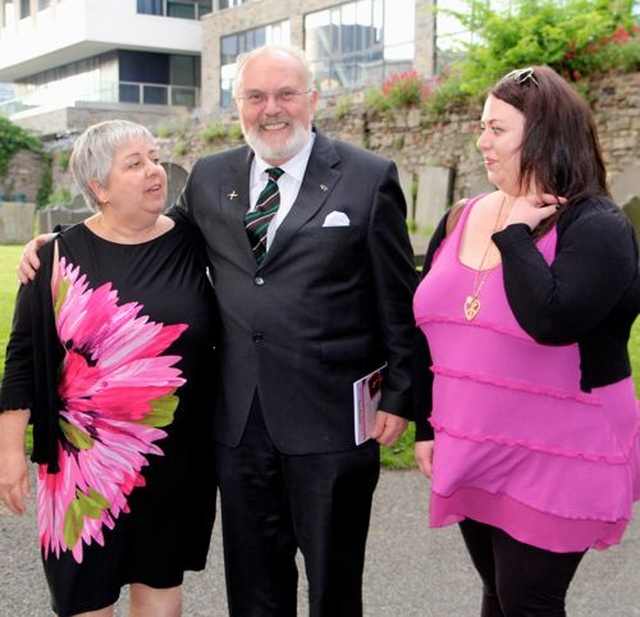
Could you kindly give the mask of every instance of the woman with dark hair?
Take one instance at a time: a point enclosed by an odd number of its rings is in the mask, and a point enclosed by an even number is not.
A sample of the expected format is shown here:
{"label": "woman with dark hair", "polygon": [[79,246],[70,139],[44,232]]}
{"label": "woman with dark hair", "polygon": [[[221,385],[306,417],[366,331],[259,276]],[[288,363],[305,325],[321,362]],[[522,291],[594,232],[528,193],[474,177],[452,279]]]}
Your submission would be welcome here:
{"label": "woman with dark hair", "polygon": [[627,349],[631,326],[640,308],[638,250],[634,230],[623,212],[611,200],[596,130],[589,107],[565,81],[547,66],[536,66],[510,72],[492,88],[485,103],[477,143],[495,191],[476,196],[463,207],[454,226],[451,214],[444,217],[430,242],[423,278],[414,300],[415,319],[427,338],[430,364],[423,372],[431,381],[431,406],[417,421],[416,457],[423,474],[432,480],[430,518],[432,528],[459,523],[466,546],[483,582],[482,617],[564,616],[566,592],[581,560],[588,548],[604,549],[619,542],[632,514],[632,505],[639,495],[637,446],[638,412]]}

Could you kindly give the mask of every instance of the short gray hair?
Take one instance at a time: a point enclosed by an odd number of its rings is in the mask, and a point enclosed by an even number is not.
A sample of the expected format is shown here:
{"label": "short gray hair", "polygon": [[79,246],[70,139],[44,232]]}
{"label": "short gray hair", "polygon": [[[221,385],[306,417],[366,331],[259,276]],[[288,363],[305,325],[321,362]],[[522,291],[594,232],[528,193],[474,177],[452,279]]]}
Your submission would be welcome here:
{"label": "short gray hair", "polygon": [[97,210],[100,206],[97,197],[89,184],[91,180],[96,180],[104,187],[107,183],[112,167],[114,154],[122,145],[136,139],[143,138],[153,143],[155,140],[151,132],[143,125],[125,120],[108,120],[90,126],[76,139],[69,163],[73,176],[80,189],[88,206]]}
{"label": "short gray hair", "polygon": [[238,55],[236,61],[237,65],[237,69],[232,88],[232,96],[235,98],[237,94],[238,84],[242,78],[243,69],[247,61],[263,53],[271,51],[279,51],[288,54],[299,61],[306,74],[307,88],[313,89],[313,76],[307,59],[303,49],[293,46],[272,44],[268,44]]}

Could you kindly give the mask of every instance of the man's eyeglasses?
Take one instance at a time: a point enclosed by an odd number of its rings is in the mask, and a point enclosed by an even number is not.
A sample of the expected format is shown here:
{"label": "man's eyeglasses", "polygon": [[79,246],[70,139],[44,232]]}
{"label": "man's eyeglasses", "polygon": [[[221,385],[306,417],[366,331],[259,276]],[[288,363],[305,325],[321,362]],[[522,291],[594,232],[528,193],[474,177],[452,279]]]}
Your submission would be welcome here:
{"label": "man's eyeglasses", "polygon": [[270,97],[272,97],[279,103],[291,103],[299,97],[307,94],[312,90],[298,91],[286,88],[277,91],[273,93],[269,93],[258,90],[251,90],[237,96],[236,98],[251,105],[257,106],[262,105],[267,103]]}
{"label": "man's eyeglasses", "polygon": [[510,72],[504,77],[505,80],[510,79],[514,80],[517,84],[522,84],[528,81],[526,80],[531,80],[534,85],[539,88],[539,84],[534,75],[534,67],[526,67],[528,68],[517,69]]}

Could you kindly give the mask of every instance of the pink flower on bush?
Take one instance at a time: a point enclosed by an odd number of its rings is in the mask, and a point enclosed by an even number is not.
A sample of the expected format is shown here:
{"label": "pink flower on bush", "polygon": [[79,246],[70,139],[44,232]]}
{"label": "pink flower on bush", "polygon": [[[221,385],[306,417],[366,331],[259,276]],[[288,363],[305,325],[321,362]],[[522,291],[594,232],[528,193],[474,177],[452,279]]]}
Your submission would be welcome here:
{"label": "pink flower on bush", "polygon": [[167,435],[161,427],[171,424],[178,402],[174,391],[184,383],[180,370],[174,367],[181,357],[162,354],[188,326],[184,324],[165,326],[139,314],[143,307],[135,302],[118,305],[118,294],[108,283],[91,290],[84,275],[61,257],[53,290],[57,331],[65,353],[58,386],[62,407],[60,411],[59,474],[48,474],[44,464],[38,469],[39,535],[45,557],[52,553],[58,557],[62,551],[71,550],[77,563],[83,560],[83,546],[96,542],[102,546],[104,527],[113,528],[119,515],[128,511],[128,498],[133,488],[145,486],[141,471],[149,462],[148,456],[164,454],[156,443]]}
{"label": "pink flower on bush", "polygon": [[395,73],[389,76],[383,83],[381,87],[382,96],[389,100],[393,106],[408,105],[417,105],[424,101],[426,97],[430,94],[433,88],[432,84],[428,83],[416,70],[412,69],[401,73]]}

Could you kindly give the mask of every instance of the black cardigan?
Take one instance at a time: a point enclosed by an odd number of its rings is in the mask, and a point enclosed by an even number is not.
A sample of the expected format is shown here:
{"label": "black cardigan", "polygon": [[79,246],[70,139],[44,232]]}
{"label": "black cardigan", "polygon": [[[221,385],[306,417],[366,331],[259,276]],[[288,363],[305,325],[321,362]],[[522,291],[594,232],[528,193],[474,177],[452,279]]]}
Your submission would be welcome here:
{"label": "black cardigan", "polygon": [[7,348],[5,371],[0,392],[0,411],[12,409],[31,409],[30,421],[33,425],[33,449],[30,460],[39,463],[48,463],[48,472],[58,472],[57,445],[60,428],[57,414],[50,412],[61,408],[57,390],[57,376],[63,352],[56,332],[51,287],[54,242],[50,242],[37,252],[42,264],[34,281],[20,287],[16,300],[12,331]]}
{"label": "black cardigan", "polygon": [[[586,391],[617,382],[631,375],[631,367],[627,348],[631,327],[640,310],[640,277],[638,269],[638,247],[634,229],[620,208],[605,197],[594,197],[567,207],[559,217],[557,225],[558,239],[554,261],[549,266],[535,246],[529,227],[524,224],[513,224],[491,236],[501,253],[504,285],[509,304],[520,326],[538,343],[550,345],[578,344],[580,354],[581,390]],[[423,340],[417,344],[416,377],[422,381],[418,388],[420,412],[416,414],[416,440],[427,440],[433,438],[433,431],[427,420],[431,410],[431,388],[433,376],[429,368],[431,361],[427,343]],[[428,272],[435,252],[446,236],[445,228],[448,212],[440,222],[430,242],[424,263],[423,278]]]}

